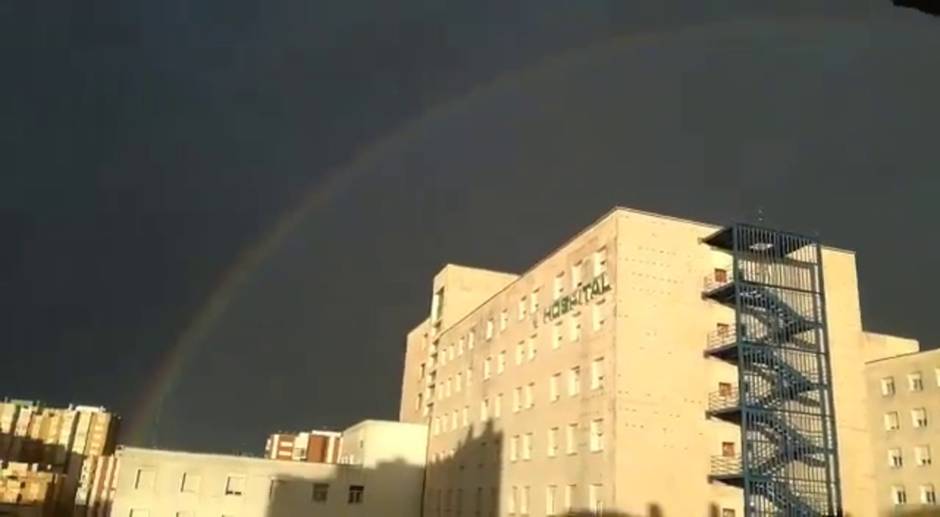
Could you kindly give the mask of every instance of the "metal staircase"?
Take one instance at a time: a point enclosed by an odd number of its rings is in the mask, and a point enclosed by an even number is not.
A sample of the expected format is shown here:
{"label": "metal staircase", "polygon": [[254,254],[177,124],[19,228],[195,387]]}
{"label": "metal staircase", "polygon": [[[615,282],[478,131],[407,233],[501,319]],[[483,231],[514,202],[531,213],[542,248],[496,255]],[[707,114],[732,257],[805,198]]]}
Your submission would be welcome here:
{"label": "metal staircase", "polygon": [[[705,354],[738,366],[738,387],[709,395],[708,416],[741,425],[742,456],[735,461],[714,460],[711,480],[744,488],[745,517],[793,516],[818,517],[842,515],[836,434],[833,408],[820,244],[813,239],[749,225],[737,225],[720,230],[702,241],[730,255],[730,274],[722,270],[719,278],[708,279],[702,296],[734,309],[735,321],[707,339]],[[737,471],[730,470],[729,465],[737,466]]]}

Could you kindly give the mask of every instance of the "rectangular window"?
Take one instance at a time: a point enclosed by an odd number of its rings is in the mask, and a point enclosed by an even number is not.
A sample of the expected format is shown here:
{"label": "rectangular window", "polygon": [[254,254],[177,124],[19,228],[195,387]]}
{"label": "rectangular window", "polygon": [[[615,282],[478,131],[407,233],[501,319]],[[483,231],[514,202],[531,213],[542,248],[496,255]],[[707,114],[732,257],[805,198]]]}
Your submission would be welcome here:
{"label": "rectangular window", "polygon": [[569,370],[568,381],[568,396],[577,396],[580,392],[580,367],[574,367]]}
{"label": "rectangular window", "polygon": [[527,461],[531,459],[532,455],[532,433],[527,433],[522,436],[522,451],[521,455],[523,460]]}
{"label": "rectangular window", "polygon": [[495,418],[499,418],[501,415],[501,411],[503,395],[500,392],[494,399],[494,409],[493,413]]}
{"label": "rectangular window", "polygon": [[922,428],[927,426],[927,416],[925,408],[916,408],[911,411],[912,423],[915,428]]}
{"label": "rectangular window", "polygon": [[465,346],[465,337],[460,337],[458,340],[457,350],[457,354],[458,356],[462,356],[464,352]]}
{"label": "rectangular window", "polygon": [[560,385],[561,373],[555,373],[550,377],[549,384],[549,395],[550,401],[554,402],[560,399]]}
{"label": "rectangular window", "polygon": [[509,453],[510,462],[515,462],[518,458],[518,454],[519,436],[515,435],[510,438],[510,442]]}
{"label": "rectangular window", "polygon": [[881,392],[883,396],[893,396],[895,393],[895,385],[893,377],[886,377],[881,379]]}
{"label": "rectangular window", "polygon": [[907,503],[906,491],[903,486],[900,485],[892,487],[892,500],[893,504],[898,505],[903,505]]}
{"label": "rectangular window", "polygon": [[137,469],[134,486],[134,490],[139,490],[152,489],[154,485],[155,473],[153,470],[147,469]]}
{"label": "rectangular window", "polygon": [[565,487],[564,498],[564,511],[569,512],[574,508],[575,500],[576,485],[570,484]]}
{"label": "rectangular window", "polygon": [[736,517],[735,510],[733,509],[728,509],[726,508],[721,510],[721,517]]}
{"label": "rectangular window", "polygon": [[475,343],[475,329],[472,328],[469,332],[467,336],[467,346],[468,350],[473,350]]}
{"label": "rectangular window", "polygon": [[462,377],[463,377],[462,373],[457,373],[455,377],[454,390],[456,393],[460,393],[462,389]]}
{"label": "rectangular window", "polygon": [[594,252],[593,257],[593,272],[595,277],[607,272],[607,248],[603,247]]}
{"label": "rectangular window", "polygon": [[722,442],[721,447],[721,452],[722,457],[728,458],[732,458],[736,457],[736,447],[735,442]]}
{"label": "rectangular window", "polygon": [[350,485],[348,493],[348,504],[362,504],[364,497],[364,486],[358,485]]}
{"label": "rectangular window", "polygon": [[452,411],[451,424],[450,428],[453,430],[456,430],[458,425],[458,412],[456,409]]}
{"label": "rectangular window", "polygon": [[557,274],[554,280],[553,291],[553,300],[557,300],[561,297],[564,292],[564,272],[562,272]]}
{"label": "rectangular window", "polygon": [[528,515],[529,511],[530,486],[523,486],[520,493],[519,510],[520,515]]}
{"label": "rectangular window", "polygon": [[246,480],[245,476],[237,475],[231,475],[227,477],[225,488],[225,495],[239,496],[243,495]]}
{"label": "rectangular window", "polygon": [[569,337],[571,341],[577,341],[581,339],[581,331],[580,314],[575,312],[570,319],[569,324]]}
{"label": "rectangular window", "polygon": [[899,417],[897,412],[889,412],[884,414],[884,421],[885,429],[889,431],[899,429]]}
{"label": "rectangular window", "polygon": [[583,262],[580,260],[571,266],[571,289],[574,290],[578,288],[582,285],[582,276]]}
{"label": "rectangular window", "polygon": [[487,340],[491,340],[493,336],[494,328],[494,322],[492,318],[491,318],[486,321],[485,339]]}
{"label": "rectangular window", "polygon": [[444,393],[445,398],[451,396],[451,391],[452,383],[451,378],[447,378],[445,382],[445,386]]}
{"label": "rectangular window", "polygon": [[577,435],[578,423],[569,423],[566,428],[566,454],[577,454]]}
{"label": "rectangular window", "polygon": [[470,366],[467,370],[466,374],[465,383],[465,387],[469,390],[472,384],[472,378],[473,370]]}
{"label": "rectangular window", "polygon": [[546,516],[551,517],[557,515],[557,486],[553,485],[546,486],[546,501],[545,505],[546,511]]}
{"label": "rectangular window", "polygon": [[605,322],[605,317],[604,313],[606,306],[602,298],[592,305],[592,330],[597,331],[601,329]]}
{"label": "rectangular window", "polygon": [[522,391],[522,387],[518,387],[513,389],[513,413],[517,412],[521,409]]}
{"label": "rectangular window", "polygon": [[918,446],[915,446],[915,461],[918,466],[927,466],[932,464],[931,452],[929,445],[922,445]]}
{"label": "rectangular window", "polygon": [[538,317],[539,301],[539,291],[541,291],[537,288],[532,291],[532,292],[529,298],[530,306],[530,311],[534,317]]}
{"label": "rectangular window", "polygon": [[475,496],[474,501],[474,516],[481,516],[483,508],[483,487],[477,487]]}
{"label": "rectangular window", "polygon": [[319,503],[325,503],[328,499],[329,487],[329,483],[313,483],[312,501]]}
{"label": "rectangular window", "polygon": [[468,406],[464,406],[462,410],[462,425],[465,427],[469,425],[469,408]]}
{"label": "rectangular window", "polygon": [[537,342],[536,344],[537,335],[532,335],[528,338],[527,349],[528,361],[532,361],[536,358],[537,350]]}
{"label": "rectangular window", "polygon": [[592,363],[591,368],[591,389],[594,390],[602,389],[604,382],[604,358],[600,357],[595,359]]}
{"label": "rectangular window", "polygon": [[515,365],[521,365],[525,358],[525,341],[521,341],[516,345],[515,354]]}
{"label": "rectangular window", "polygon": [[497,374],[501,374],[505,371],[506,363],[506,351],[500,351],[498,355],[497,364]]}
{"label": "rectangular window", "polygon": [[900,448],[893,448],[888,450],[888,466],[891,468],[900,468],[903,466],[903,462],[902,453]]}
{"label": "rectangular window", "polygon": [[489,418],[489,408],[488,399],[484,399],[481,401],[480,418],[481,422],[486,422]]}
{"label": "rectangular window", "polygon": [[181,482],[180,491],[184,493],[198,493],[201,479],[199,475],[184,473]]}
{"label": "rectangular window", "polygon": [[931,484],[921,485],[921,503],[928,505],[936,505],[936,496],[934,486]]}
{"label": "rectangular window", "polygon": [[517,318],[520,322],[525,319],[527,311],[527,305],[526,298],[522,297],[518,302],[517,311]]}
{"label": "rectangular window", "polygon": [[922,376],[920,372],[915,372],[908,375],[909,390],[913,392],[918,392],[923,390],[923,381]]}
{"label": "rectangular window", "polygon": [[558,319],[553,326],[552,331],[552,349],[558,349],[562,342],[562,321]]}
{"label": "rectangular window", "polygon": [[589,492],[590,510],[596,515],[602,515],[604,507],[602,497],[602,485],[598,484],[592,484],[589,488]]}
{"label": "rectangular window", "polygon": [[455,344],[451,344],[447,346],[448,356],[448,360],[452,362],[455,358]]}
{"label": "rectangular window", "polygon": [[518,494],[518,489],[516,486],[512,486],[510,496],[507,504],[508,508],[508,513],[512,515],[514,514],[517,506]]}
{"label": "rectangular window", "polygon": [[509,315],[507,310],[503,309],[500,314],[500,332],[505,331],[507,327],[509,319]]}
{"label": "rectangular window", "polygon": [[556,457],[558,450],[558,446],[557,442],[558,438],[558,427],[554,427],[549,429],[547,437],[547,457]]}
{"label": "rectangular window", "polygon": [[483,376],[484,380],[491,378],[492,362],[492,358],[488,357],[484,360],[483,371]]}
{"label": "rectangular window", "polygon": [[590,450],[593,452],[598,452],[604,450],[604,438],[603,419],[593,419],[590,425]]}
{"label": "rectangular window", "polygon": [[525,406],[528,410],[534,407],[534,383],[529,383],[524,389],[524,396]]}

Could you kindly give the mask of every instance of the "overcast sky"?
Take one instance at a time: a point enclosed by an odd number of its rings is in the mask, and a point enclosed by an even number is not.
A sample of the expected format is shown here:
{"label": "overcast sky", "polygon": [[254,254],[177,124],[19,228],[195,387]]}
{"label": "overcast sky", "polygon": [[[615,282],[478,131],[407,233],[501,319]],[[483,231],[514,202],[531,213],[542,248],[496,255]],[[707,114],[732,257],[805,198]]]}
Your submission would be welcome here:
{"label": "overcast sky", "polygon": [[731,0],[390,2],[221,0],[95,0],[68,4],[0,1],[0,226],[5,244],[0,252],[0,395],[105,405],[132,420],[175,344],[185,340],[190,351],[165,391],[157,432],[139,440],[169,448],[261,451],[266,433],[280,429],[339,428],[366,417],[397,417],[404,334],[428,312],[431,276],[446,262],[520,272],[616,204],[718,223],[753,220],[761,209],[768,225],[820,235],[826,243],[857,250],[865,327],[940,344],[935,312],[940,246],[936,239],[939,188],[940,20],[878,0],[778,1]]}

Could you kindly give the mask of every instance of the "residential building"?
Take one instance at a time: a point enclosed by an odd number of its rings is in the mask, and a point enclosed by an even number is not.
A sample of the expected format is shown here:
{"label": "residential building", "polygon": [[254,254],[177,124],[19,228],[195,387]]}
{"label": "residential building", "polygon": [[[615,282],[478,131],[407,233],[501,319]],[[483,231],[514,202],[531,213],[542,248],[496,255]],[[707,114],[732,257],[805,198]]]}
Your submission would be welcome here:
{"label": "residential building", "polygon": [[940,349],[920,352],[914,341],[908,344],[906,354],[871,361],[866,364],[867,396],[877,490],[875,497],[880,515],[893,515],[905,511],[933,509],[940,515],[936,492],[940,487],[940,461],[934,458],[940,451]]}
{"label": "residential building", "polygon": [[412,517],[420,514],[427,432],[425,425],[367,420],[346,430],[340,453],[344,463],[320,463],[143,449],[123,447],[116,454],[120,464],[115,485],[113,515],[139,517],[213,515],[229,515],[241,517],[292,517],[298,515],[321,515],[325,517],[348,517],[367,516]]}
{"label": "residential building", "polygon": [[333,431],[312,430],[298,433],[278,433],[270,435],[266,442],[265,451],[265,458],[293,461],[328,463],[335,463],[339,457],[341,433]]}
{"label": "residential building", "polygon": [[[723,227],[617,207],[520,275],[447,264],[432,280],[430,315],[407,335],[400,418],[430,428],[424,515],[549,515],[570,511],[646,514],[655,508],[664,515],[739,515],[768,516],[797,511],[814,516],[843,511],[855,517],[875,517],[877,493],[866,394],[865,361],[898,354],[898,348],[862,330],[855,252],[820,245],[813,238],[747,225]],[[473,409],[467,425],[451,425],[450,415],[464,407]],[[492,401],[505,395],[514,405],[496,418]],[[458,374],[464,381],[460,393],[443,389]],[[521,342],[533,353],[517,353]],[[517,358],[502,365],[504,353]]]}
{"label": "residential building", "polygon": [[48,469],[44,470],[34,463],[8,462],[1,462],[0,467],[0,515],[33,516],[40,517],[64,515],[56,509],[64,476],[60,473],[52,472]]}

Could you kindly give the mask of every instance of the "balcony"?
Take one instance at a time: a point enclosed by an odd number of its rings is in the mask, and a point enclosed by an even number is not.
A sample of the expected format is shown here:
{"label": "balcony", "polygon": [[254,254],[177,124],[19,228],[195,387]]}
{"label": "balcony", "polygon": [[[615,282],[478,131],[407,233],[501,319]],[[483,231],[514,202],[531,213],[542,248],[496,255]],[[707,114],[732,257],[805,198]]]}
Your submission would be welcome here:
{"label": "balcony", "polygon": [[739,391],[736,386],[730,389],[723,389],[709,394],[708,399],[707,414],[710,416],[736,422],[740,420],[740,402]]}
{"label": "balcony", "polygon": [[711,456],[710,461],[709,480],[720,481],[733,485],[740,485],[743,478],[742,458],[738,455],[733,456]]}
{"label": "balcony", "polygon": [[722,352],[735,345],[737,337],[732,329],[733,325],[728,325],[723,328],[707,333],[705,349],[707,355],[718,355]]}
{"label": "balcony", "polygon": [[703,284],[703,298],[711,299],[723,304],[727,304],[733,301],[735,291],[734,287],[733,274],[721,269],[716,269],[713,273],[704,277]]}

